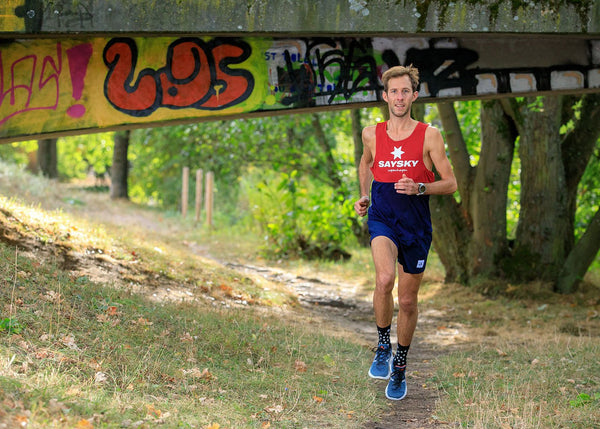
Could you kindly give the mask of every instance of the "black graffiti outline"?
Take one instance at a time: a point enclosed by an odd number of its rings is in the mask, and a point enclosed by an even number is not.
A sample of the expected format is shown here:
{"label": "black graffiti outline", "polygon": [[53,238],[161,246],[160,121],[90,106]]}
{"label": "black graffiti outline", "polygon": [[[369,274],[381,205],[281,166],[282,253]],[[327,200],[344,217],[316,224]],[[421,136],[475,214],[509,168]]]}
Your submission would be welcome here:
{"label": "black graffiti outline", "polygon": [[[139,54],[135,40],[125,37],[111,39],[104,48],[103,55],[104,64],[109,68],[104,83],[104,93],[107,100],[116,110],[134,117],[145,117],[150,115],[160,108],[166,108],[174,110],[190,108],[213,111],[220,110],[239,104],[248,99],[254,90],[255,82],[254,77],[251,72],[245,69],[229,68],[230,65],[243,63],[252,55],[252,49],[248,43],[238,38],[226,38],[218,37],[207,41],[194,37],[186,37],[175,40],[167,47],[166,65],[158,69],[146,68],[140,71],[135,82],[133,82]],[[200,58],[198,52],[192,52],[195,59],[195,68],[191,75],[185,78],[180,79],[173,77],[173,52],[178,45],[191,42],[202,49],[207,59],[210,78],[210,88],[201,98],[189,105],[181,106],[163,103],[163,95],[166,91],[173,97],[175,87],[163,88],[161,80],[162,75],[166,76],[169,83],[183,85],[194,80],[201,70]],[[106,57],[109,50],[118,43],[122,43],[128,46],[132,59],[132,64],[127,77],[124,82],[123,89],[128,93],[133,94],[137,92],[142,79],[147,76],[152,77],[156,86],[156,97],[152,106],[139,110],[127,109],[114,104],[109,95],[109,83],[120,59],[120,55],[117,55],[111,60]],[[203,106],[209,99],[217,95],[216,87],[220,87],[219,93],[227,90],[227,82],[217,78],[217,69],[228,76],[245,78],[247,85],[246,90],[237,98],[228,103],[215,107]],[[224,57],[216,65],[211,51],[224,44],[235,46],[243,52],[237,57]]]}

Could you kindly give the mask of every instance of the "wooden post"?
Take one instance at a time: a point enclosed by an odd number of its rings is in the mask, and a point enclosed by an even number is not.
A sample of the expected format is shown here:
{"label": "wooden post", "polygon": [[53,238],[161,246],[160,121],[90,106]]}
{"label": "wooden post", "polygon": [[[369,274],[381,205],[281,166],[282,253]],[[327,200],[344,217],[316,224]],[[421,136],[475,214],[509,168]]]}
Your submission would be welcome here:
{"label": "wooden post", "polygon": [[202,201],[202,192],[203,170],[198,168],[196,171],[196,182],[195,205],[195,222],[198,222],[200,218]]}
{"label": "wooden post", "polygon": [[183,167],[182,186],[182,197],[181,208],[182,216],[185,220],[187,213],[188,204],[189,182],[189,167]]}
{"label": "wooden post", "polygon": [[207,172],[206,177],[205,203],[206,215],[206,220],[208,228],[212,227],[212,220],[213,200],[213,196],[214,176],[213,172]]}

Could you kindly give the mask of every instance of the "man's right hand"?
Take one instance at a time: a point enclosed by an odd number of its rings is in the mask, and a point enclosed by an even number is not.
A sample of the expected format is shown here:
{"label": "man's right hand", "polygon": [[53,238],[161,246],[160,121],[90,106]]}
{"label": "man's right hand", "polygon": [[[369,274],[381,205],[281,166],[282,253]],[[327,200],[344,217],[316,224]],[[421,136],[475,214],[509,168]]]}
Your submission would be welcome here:
{"label": "man's right hand", "polygon": [[370,199],[368,196],[364,196],[359,199],[359,200],[355,202],[354,207],[355,211],[359,216],[363,217],[367,215],[369,204],[370,206]]}

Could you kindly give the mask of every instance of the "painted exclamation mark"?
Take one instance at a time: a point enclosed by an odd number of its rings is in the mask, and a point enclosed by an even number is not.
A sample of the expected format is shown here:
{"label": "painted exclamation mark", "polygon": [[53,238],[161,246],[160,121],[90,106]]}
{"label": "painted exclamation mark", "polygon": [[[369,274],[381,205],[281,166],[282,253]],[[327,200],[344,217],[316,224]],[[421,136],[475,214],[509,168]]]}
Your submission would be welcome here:
{"label": "painted exclamation mark", "polygon": [[[88,44],[82,44],[69,49],[66,51],[68,59],[72,86],[72,93],[73,97],[77,102],[81,99],[83,92],[85,78],[88,66],[93,50],[92,44],[86,43]],[[74,118],[80,118],[85,114],[86,110],[85,106],[81,104],[74,104],[67,109],[67,114]]]}

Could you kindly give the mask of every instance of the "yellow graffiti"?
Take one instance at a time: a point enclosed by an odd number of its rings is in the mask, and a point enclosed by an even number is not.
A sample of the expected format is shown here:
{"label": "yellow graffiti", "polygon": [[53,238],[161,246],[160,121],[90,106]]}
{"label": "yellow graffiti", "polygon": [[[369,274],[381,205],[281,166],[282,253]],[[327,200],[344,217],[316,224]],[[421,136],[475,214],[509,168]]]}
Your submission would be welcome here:
{"label": "yellow graffiti", "polygon": [[0,6],[0,29],[5,32],[21,32],[25,31],[25,27],[23,18],[17,17],[15,12],[17,7],[24,5],[24,0],[3,0]]}
{"label": "yellow graffiti", "polygon": [[[104,51],[112,38],[90,38],[74,40],[24,39],[0,47],[0,74],[3,78],[0,84],[0,143],[10,138],[76,130],[103,129],[118,125],[151,123],[245,113],[260,109],[267,94],[267,88],[257,77],[266,75],[266,67],[260,56],[262,42],[249,42],[248,57],[240,64],[231,64],[216,76],[212,87],[203,80],[198,78],[198,85],[209,85],[204,88],[208,95],[214,90],[214,101],[206,97],[188,105],[172,106],[163,100],[168,97],[184,99],[190,95],[185,84],[181,83],[190,72],[184,60],[177,64],[168,64],[167,49],[177,38],[138,38],[130,43],[136,48],[137,62],[129,65],[121,56],[111,75],[110,68],[105,62]],[[220,106],[229,94],[238,90],[240,78],[236,75],[246,73],[249,84],[246,92],[237,96],[228,106]],[[119,102],[135,105],[153,97],[159,101],[151,106],[155,110],[132,110],[128,107],[120,108]],[[165,88],[153,89],[154,93],[134,91],[136,82],[160,82]],[[204,63],[190,63],[208,76],[211,69]],[[224,56],[225,62],[228,54],[217,51],[223,47],[215,46],[213,54]],[[180,55],[187,60],[186,54],[198,51],[193,49]],[[201,45],[206,41],[195,38],[197,44]],[[144,78],[153,71],[153,79]],[[231,85],[227,86],[227,78],[233,79]],[[157,104],[161,99],[166,107]],[[209,40],[207,51],[211,53]],[[124,70],[132,75],[124,75]],[[174,92],[179,87],[179,94]]]}

